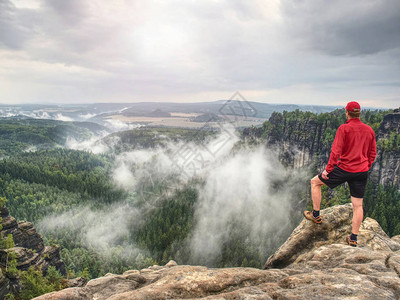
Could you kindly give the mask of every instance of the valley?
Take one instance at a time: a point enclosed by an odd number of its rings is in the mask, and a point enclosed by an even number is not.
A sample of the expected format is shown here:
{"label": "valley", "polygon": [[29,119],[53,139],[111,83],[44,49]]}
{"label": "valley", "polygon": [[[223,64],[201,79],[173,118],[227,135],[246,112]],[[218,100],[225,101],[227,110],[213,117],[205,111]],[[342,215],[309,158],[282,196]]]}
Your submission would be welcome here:
{"label": "valley", "polygon": [[[45,120],[14,116],[0,119],[0,149],[2,156],[0,163],[0,196],[7,200],[6,206],[16,220],[32,222],[42,236],[45,246],[58,245],[68,278],[82,276],[91,279],[110,273],[120,274],[128,270],[144,268],[156,264],[162,265],[173,259],[179,264],[202,265],[209,267],[262,267],[268,257],[285,241],[302,218],[301,211],[309,205],[309,177],[326,164],[336,128],[344,121],[341,110],[319,114],[296,110],[291,112],[274,113],[262,125],[236,129],[229,127],[208,127],[201,129],[146,126],[120,131],[92,122]],[[389,236],[400,235],[400,209],[398,156],[400,147],[398,114],[391,111],[366,111],[362,118],[377,132],[378,146],[378,158],[373,167],[365,198],[365,215],[376,219]],[[349,203],[349,192],[345,185],[333,192],[325,189],[323,193],[323,207]],[[280,223],[277,216],[286,213],[290,216],[284,223]]]}

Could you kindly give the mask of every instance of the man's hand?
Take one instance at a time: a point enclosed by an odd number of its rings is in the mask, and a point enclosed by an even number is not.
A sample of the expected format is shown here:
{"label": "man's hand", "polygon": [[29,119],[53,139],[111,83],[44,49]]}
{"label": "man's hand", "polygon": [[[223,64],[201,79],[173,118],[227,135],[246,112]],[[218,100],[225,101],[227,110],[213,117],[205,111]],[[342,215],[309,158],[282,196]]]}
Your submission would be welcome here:
{"label": "man's hand", "polygon": [[328,180],[329,179],[328,174],[329,173],[325,170],[324,170],[321,175],[323,179]]}

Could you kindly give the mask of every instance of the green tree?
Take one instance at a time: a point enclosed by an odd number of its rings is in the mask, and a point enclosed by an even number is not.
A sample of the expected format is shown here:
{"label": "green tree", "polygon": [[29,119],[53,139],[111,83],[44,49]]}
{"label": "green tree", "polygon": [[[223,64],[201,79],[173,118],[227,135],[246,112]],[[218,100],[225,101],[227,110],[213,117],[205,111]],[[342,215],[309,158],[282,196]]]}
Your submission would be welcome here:
{"label": "green tree", "polygon": [[18,296],[23,300],[29,300],[41,295],[54,291],[55,289],[54,285],[50,283],[43,275],[41,270],[37,270],[33,267],[30,267],[28,270],[20,273],[20,280],[21,290]]}
{"label": "green tree", "polygon": [[47,271],[46,278],[48,282],[49,285],[53,286],[54,290],[61,290],[62,288],[62,282],[63,278],[59,271],[57,270],[55,266],[49,266],[49,267]]}

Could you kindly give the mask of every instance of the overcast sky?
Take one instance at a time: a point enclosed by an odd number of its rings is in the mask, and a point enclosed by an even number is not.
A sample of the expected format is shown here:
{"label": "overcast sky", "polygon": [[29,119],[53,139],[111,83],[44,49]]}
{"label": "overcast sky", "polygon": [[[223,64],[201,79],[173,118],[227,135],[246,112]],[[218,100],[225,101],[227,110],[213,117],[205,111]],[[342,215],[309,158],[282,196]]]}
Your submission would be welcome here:
{"label": "overcast sky", "polygon": [[67,103],[163,101],[186,102],[228,99],[237,90],[248,100],[273,103],[341,105],[349,100],[358,100],[362,105],[392,108],[400,106],[400,0],[240,0],[115,0],[111,1],[79,0],[0,0],[0,103]]}

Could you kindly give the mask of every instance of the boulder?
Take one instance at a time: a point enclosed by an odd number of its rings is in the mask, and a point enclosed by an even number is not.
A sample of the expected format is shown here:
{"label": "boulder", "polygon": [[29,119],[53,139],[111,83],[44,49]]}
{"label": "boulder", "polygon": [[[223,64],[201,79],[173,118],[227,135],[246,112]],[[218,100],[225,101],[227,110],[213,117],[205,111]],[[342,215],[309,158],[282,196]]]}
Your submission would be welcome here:
{"label": "boulder", "polygon": [[170,267],[177,266],[177,264],[174,260],[170,260],[166,265],[166,267]]}
{"label": "boulder", "polygon": [[69,287],[82,287],[86,285],[88,281],[85,277],[76,277],[78,278],[69,279],[65,279],[65,281],[63,283],[64,286]]}

